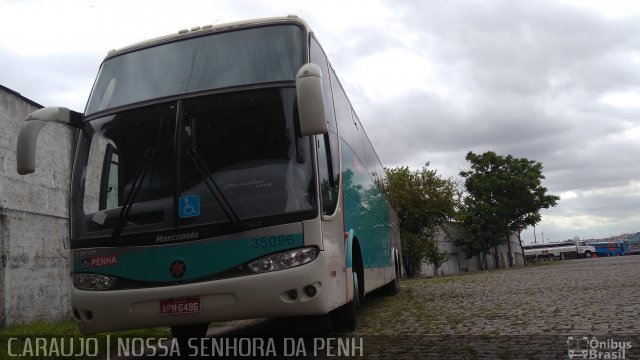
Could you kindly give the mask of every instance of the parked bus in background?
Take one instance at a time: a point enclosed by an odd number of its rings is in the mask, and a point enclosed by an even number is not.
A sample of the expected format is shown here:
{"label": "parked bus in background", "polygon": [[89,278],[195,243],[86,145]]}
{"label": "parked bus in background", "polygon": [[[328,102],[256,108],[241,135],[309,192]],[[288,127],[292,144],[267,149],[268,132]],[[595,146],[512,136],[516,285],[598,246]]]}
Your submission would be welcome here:
{"label": "parked bus in background", "polygon": [[528,244],[523,246],[525,257],[528,261],[535,261],[561,259],[574,258],[590,258],[595,252],[596,248],[583,241],[575,241],[569,240],[569,241],[553,243],[544,243]]}
{"label": "parked bus in background", "polygon": [[635,233],[637,234],[633,234],[628,237],[629,247],[629,254],[640,254],[640,233]]}
{"label": "parked bus in background", "polygon": [[169,326],[176,337],[205,335],[210,321],[265,317],[330,314],[335,329],[354,330],[355,310],[366,293],[384,287],[391,293],[398,293],[401,269],[398,219],[378,185],[386,173],[321,46],[305,21],[294,16],[199,27],[109,52],[102,64],[83,115],[63,108],[45,108],[28,115],[18,139],[18,173],[34,172],[37,134],[46,122],[62,122],[79,130],[71,183],[70,247],[73,315],[82,333],[89,334],[122,329]]}
{"label": "parked bus in background", "polygon": [[604,242],[594,242],[589,244],[594,246],[596,251],[596,255],[600,257],[611,256],[622,256],[626,255],[629,251],[629,241],[608,241]]}

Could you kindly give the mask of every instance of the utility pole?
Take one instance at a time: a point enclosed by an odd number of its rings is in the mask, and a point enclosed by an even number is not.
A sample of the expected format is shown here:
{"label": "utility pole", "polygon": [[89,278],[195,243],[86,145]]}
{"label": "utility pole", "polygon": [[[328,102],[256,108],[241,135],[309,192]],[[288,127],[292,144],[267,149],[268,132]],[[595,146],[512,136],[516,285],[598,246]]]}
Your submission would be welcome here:
{"label": "utility pole", "polygon": [[533,226],[534,236],[534,243],[537,243],[537,239],[536,234],[535,226]]}

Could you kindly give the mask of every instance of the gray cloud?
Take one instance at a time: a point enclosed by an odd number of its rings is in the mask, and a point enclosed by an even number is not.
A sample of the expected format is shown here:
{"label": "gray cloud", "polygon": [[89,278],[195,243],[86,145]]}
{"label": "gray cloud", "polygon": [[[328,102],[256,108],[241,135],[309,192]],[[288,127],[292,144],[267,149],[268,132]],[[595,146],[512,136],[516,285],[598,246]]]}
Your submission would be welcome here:
{"label": "gray cloud", "polygon": [[[415,91],[406,97],[387,102],[369,98],[360,112],[368,122],[367,130],[383,161],[388,164],[420,166],[427,161],[451,177],[467,166],[463,157],[469,149],[478,152],[489,150],[540,161],[544,164],[546,179],[544,183],[552,193],[601,189],[604,193],[560,202],[558,208],[544,212],[549,215],[615,218],[619,232],[638,231],[634,216],[640,208],[638,195],[614,190],[640,180],[640,144],[624,135],[629,126],[639,126],[640,109],[620,109],[601,102],[602,97],[612,92],[640,89],[640,23],[638,17],[608,18],[596,12],[551,1],[501,1],[483,2],[451,1],[431,2],[400,2],[400,22],[406,23],[407,30],[419,36],[416,50],[436,65],[439,81],[449,87],[448,96]],[[616,229],[602,225],[602,235],[595,229],[584,229],[603,236]],[[558,228],[553,230],[561,237],[576,230]],[[387,46],[398,46],[392,41],[376,41]],[[359,46],[354,51],[367,56]]]}
{"label": "gray cloud", "polygon": [[77,53],[59,54],[48,54],[43,56],[10,54],[0,49],[0,59],[3,59],[0,68],[0,77],[2,84],[45,106],[64,106],[79,111],[83,110],[96,74],[102,58],[94,54]]}

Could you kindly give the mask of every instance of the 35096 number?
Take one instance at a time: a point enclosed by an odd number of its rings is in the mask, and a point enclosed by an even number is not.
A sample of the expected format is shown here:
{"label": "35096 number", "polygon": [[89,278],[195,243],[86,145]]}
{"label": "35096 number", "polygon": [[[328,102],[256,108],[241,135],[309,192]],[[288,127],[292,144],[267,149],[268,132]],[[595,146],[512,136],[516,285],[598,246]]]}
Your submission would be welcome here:
{"label": "35096 number", "polygon": [[293,235],[289,234],[290,235],[267,236],[269,237],[252,238],[252,248],[260,248],[279,247],[287,245],[291,246],[295,244],[295,240]]}

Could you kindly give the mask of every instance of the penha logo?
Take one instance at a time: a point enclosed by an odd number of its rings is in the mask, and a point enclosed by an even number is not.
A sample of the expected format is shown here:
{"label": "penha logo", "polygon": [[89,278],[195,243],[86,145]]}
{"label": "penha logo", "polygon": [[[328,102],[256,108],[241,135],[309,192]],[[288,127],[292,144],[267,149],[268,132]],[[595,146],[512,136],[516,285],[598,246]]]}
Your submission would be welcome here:
{"label": "penha logo", "polygon": [[96,267],[116,265],[117,263],[117,257],[114,255],[108,255],[106,256],[97,256],[82,258],[80,260],[80,264],[83,269]]}

